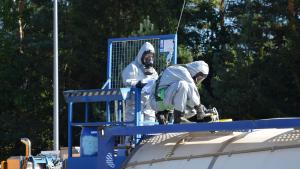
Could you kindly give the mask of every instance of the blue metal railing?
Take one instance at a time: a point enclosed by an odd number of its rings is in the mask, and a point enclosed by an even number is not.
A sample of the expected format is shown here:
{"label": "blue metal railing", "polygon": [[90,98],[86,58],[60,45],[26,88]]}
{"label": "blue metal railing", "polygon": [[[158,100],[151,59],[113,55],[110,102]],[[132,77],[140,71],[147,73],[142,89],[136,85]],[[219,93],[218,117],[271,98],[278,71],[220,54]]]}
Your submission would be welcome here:
{"label": "blue metal railing", "polygon": [[[141,104],[140,97],[140,89],[135,88],[129,89],[131,88],[122,88],[118,89],[103,89],[81,90],[73,90],[65,91],[64,94],[65,99],[68,104],[68,149],[69,157],[72,157],[72,150],[73,142],[72,144],[73,136],[73,131],[72,127],[79,127],[112,126],[122,126],[130,124],[137,126],[140,125],[140,113],[141,107],[140,102]],[[113,101],[117,101],[118,103],[117,107],[118,111],[115,113],[118,113],[118,117],[115,121],[111,121],[110,112],[106,112],[106,122],[89,122],[88,118],[89,114],[89,107],[88,103],[93,102],[106,102],[108,106],[108,104]],[[136,115],[134,120],[130,122],[126,122],[122,121],[122,116],[123,110],[122,106],[122,101],[127,100],[132,93],[135,93],[136,102],[135,103],[135,113]],[[80,122],[73,122],[73,105],[77,103],[85,103],[84,121]]]}

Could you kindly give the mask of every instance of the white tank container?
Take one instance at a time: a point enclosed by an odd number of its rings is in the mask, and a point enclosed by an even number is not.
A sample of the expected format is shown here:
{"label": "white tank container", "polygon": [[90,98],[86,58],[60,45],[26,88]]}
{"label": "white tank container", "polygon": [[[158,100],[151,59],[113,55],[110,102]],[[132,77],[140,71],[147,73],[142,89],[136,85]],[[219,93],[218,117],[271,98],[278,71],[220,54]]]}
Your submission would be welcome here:
{"label": "white tank container", "polygon": [[176,134],[172,133],[157,135],[143,142],[141,146],[136,149],[134,153],[132,153],[128,162],[125,168],[144,169],[255,169],[299,169],[300,165],[300,130],[288,129],[265,129],[261,130],[256,130],[249,132],[218,132],[212,133],[208,132],[196,133],[182,133]]}

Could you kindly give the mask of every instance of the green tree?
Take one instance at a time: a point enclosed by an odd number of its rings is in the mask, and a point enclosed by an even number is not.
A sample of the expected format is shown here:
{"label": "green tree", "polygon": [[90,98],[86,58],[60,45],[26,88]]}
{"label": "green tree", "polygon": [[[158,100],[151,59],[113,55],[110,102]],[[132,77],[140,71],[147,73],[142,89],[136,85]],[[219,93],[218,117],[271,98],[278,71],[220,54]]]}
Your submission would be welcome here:
{"label": "green tree", "polygon": [[27,1],[2,1],[1,10],[2,14],[0,19],[1,25],[1,46],[0,55],[1,59],[0,68],[0,78],[2,82],[0,88],[2,93],[1,100],[2,105],[0,109],[1,117],[1,134],[4,138],[0,140],[1,159],[5,158],[9,155],[17,155],[24,154],[24,149],[19,140],[22,137],[27,137],[31,139],[33,147],[33,153],[37,153],[42,149],[49,149],[51,145],[51,139],[52,113],[51,109],[52,103],[51,74],[47,73],[52,71],[51,60],[51,52],[52,41],[49,32],[51,32],[50,21],[47,23],[44,18],[51,18],[50,2],[41,5]]}
{"label": "green tree", "polygon": [[205,90],[201,89],[204,97],[203,101],[212,105],[216,105],[221,111],[223,117],[230,117],[236,119],[244,119],[265,118],[287,116],[291,115],[297,116],[297,110],[299,99],[295,94],[299,92],[299,70],[295,68],[298,61],[296,56],[300,51],[292,46],[300,43],[295,40],[299,38],[299,18],[295,13],[299,8],[299,3],[292,1],[269,1],[227,1],[223,8],[220,2],[206,1],[192,1],[187,4],[187,11],[184,16],[185,26],[182,33],[186,38],[185,42],[197,55],[193,59],[203,59],[209,62],[211,68],[211,72],[205,84]]}
{"label": "green tree", "polygon": [[154,28],[154,24],[152,23],[151,23],[149,15],[146,17],[147,18],[142,20],[144,21],[139,24],[139,30],[135,31],[134,31],[130,34],[133,36],[150,35],[156,35],[158,33],[157,29]]}
{"label": "green tree", "polygon": [[[300,52],[299,18],[300,0],[222,1],[192,0],[187,2],[178,32],[179,64],[201,59],[208,62],[210,66],[210,72],[209,76],[200,89],[204,104],[215,106],[220,110],[222,116],[237,119],[249,119],[288,116],[299,116],[300,86],[299,58]],[[28,137],[33,141],[33,153],[52,148],[52,54],[52,1],[22,0],[8,1],[0,1],[0,78],[1,102],[0,113],[1,117],[0,122],[0,159],[4,161],[8,156],[24,154],[23,147],[19,141],[19,137]],[[67,123],[66,105],[62,95],[63,90],[98,88],[102,86],[107,78],[105,74],[107,59],[107,42],[108,38],[132,36],[133,30],[138,30],[134,33],[141,35],[160,34],[175,34],[183,0],[156,0],[150,1],[140,0],[106,1],[91,0],[87,1],[69,0],[61,0],[59,4],[59,46],[60,104],[60,142],[62,147],[67,145],[66,131]]]}

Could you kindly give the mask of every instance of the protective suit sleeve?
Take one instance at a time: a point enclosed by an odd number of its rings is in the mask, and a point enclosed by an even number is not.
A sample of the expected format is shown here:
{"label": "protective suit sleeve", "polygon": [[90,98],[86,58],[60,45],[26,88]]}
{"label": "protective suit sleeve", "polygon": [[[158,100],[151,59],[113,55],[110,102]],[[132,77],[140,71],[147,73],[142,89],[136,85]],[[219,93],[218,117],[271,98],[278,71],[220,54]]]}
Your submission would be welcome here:
{"label": "protective suit sleeve", "polygon": [[[154,87],[155,83],[156,80],[154,79],[150,79],[152,80],[148,80],[146,85],[142,88],[142,92],[149,94],[151,94],[152,88]],[[145,80],[144,78],[143,80]]]}
{"label": "protective suit sleeve", "polygon": [[193,107],[197,105],[200,105],[200,97],[197,87],[192,83],[190,83],[188,93],[189,99],[187,103],[190,107]]}
{"label": "protective suit sleeve", "polygon": [[127,86],[131,86],[129,87],[135,86],[138,82],[137,75],[138,77],[138,68],[133,64],[129,64],[122,72],[122,80],[124,85]]}

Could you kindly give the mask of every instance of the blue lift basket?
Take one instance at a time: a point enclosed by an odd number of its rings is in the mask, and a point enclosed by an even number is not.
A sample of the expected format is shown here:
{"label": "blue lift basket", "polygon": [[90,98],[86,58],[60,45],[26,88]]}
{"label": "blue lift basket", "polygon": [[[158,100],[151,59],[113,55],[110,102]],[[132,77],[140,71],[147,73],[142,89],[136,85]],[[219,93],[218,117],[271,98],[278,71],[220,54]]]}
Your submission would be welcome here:
{"label": "blue lift basket", "polygon": [[[127,38],[117,38],[108,40],[108,57],[107,80],[105,84],[101,89],[85,90],[70,90],[63,93],[68,106],[68,161],[67,165],[68,169],[118,169],[123,167],[128,156],[126,139],[122,140],[121,138],[134,138],[133,145],[138,145],[140,140],[145,136],[162,133],[190,132],[219,131],[235,131],[272,128],[295,128],[300,126],[300,118],[269,119],[257,120],[248,120],[218,123],[220,122],[208,123],[157,125],[157,124],[145,126],[141,120],[141,93],[140,89],[134,88],[123,88],[120,79],[121,69],[133,60],[140,46],[146,41],[150,41],[154,46],[156,50],[156,57],[165,57],[161,60],[169,63],[167,64],[156,65],[159,71],[169,64],[174,64],[176,63],[177,39],[177,35],[161,35],[159,36],[150,36]],[[73,137],[73,127],[96,128],[98,136],[96,142],[97,146],[96,155],[88,156],[72,157]],[[89,103],[104,102],[106,106],[106,110],[105,121],[89,122],[88,118],[89,114]],[[135,97],[135,119],[131,122],[123,122],[123,106],[126,100],[131,97]],[[73,107],[77,103],[82,103],[85,105],[84,120],[75,123],[73,119],[74,114]],[[115,117],[112,121],[111,115]],[[112,102],[114,109],[112,109]]]}

